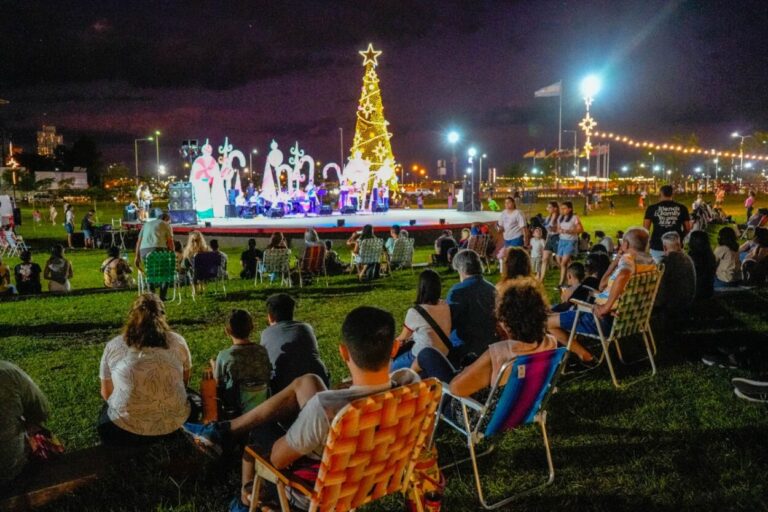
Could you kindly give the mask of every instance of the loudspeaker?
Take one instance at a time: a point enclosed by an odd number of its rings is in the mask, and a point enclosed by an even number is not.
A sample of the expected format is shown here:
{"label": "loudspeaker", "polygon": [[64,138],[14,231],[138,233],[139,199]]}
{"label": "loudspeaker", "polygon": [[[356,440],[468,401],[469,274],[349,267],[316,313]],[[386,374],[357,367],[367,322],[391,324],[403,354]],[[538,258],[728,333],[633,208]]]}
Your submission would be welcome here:
{"label": "loudspeaker", "polygon": [[237,218],[238,216],[237,212],[237,208],[235,205],[231,205],[227,204],[229,205],[225,205],[225,217],[230,218]]}
{"label": "loudspeaker", "polygon": [[377,213],[385,212],[386,210],[383,204],[382,203],[378,203],[373,207],[372,212]]}
{"label": "loudspeaker", "polygon": [[410,226],[414,226],[416,224],[416,220],[412,219],[408,221]]}
{"label": "loudspeaker", "polygon": [[213,227],[212,226],[211,222],[207,221],[204,223],[204,227],[207,228]]}
{"label": "loudspeaker", "polygon": [[447,222],[446,221],[444,218],[440,218],[439,220],[439,224],[442,225],[443,225]]}
{"label": "loudspeaker", "polygon": [[135,209],[131,211],[129,211],[128,207],[125,207],[124,210],[123,215],[123,219],[124,221],[133,222],[137,221],[137,212]]}
{"label": "loudspeaker", "polygon": [[321,206],[319,213],[321,215],[331,215],[332,213],[332,207],[329,205],[325,204]]}
{"label": "loudspeaker", "polygon": [[284,216],[284,212],[282,208],[278,208],[276,209],[270,209],[267,215],[268,217],[273,218],[281,218]]}
{"label": "loudspeaker", "polygon": [[194,201],[192,183],[188,182],[180,182],[169,185],[169,209],[174,210],[194,210]]}
{"label": "loudspeaker", "polygon": [[158,207],[150,209],[149,216],[149,218],[159,218],[163,213],[163,209]]}
{"label": "loudspeaker", "polygon": [[14,225],[17,226],[23,225],[22,224],[21,208],[13,208],[13,213]]}
{"label": "loudspeaker", "polygon": [[337,227],[344,227],[345,225],[345,219],[337,219]]}
{"label": "loudspeaker", "polygon": [[197,215],[195,210],[170,210],[169,214],[171,218],[171,224],[197,224]]}
{"label": "loudspeaker", "polygon": [[344,206],[340,211],[341,214],[352,214],[356,213],[356,208],[353,206]]}

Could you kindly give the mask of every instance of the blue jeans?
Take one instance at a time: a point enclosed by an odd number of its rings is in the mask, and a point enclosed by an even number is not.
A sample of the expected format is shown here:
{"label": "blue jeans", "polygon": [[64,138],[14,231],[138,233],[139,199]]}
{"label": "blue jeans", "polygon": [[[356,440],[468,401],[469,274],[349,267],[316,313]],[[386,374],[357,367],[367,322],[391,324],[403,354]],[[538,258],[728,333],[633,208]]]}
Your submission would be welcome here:
{"label": "blue jeans", "polygon": [[394,359],[391,364],[390,371],[393,372],[399,369],[406,368],[410,368],[415,358],[411,350],[409,350],[401,354]]}
{"label": "blue jeans", "polygon": [[508,240],[506,238],[504,241],[504,246],[507,247],[522,247],[524,244],[524,238],[525,237],[521,236],[516,238]]}
{"label": "blue jeans", "polygon": [[726,282],[721,280],[716,277],[715,276],[714,285],[714,289],[723,289],[732,288],[740,286],[741,282],[739,281]]}
{"label": "blue jeans", "polygon": [[449,383],[455,376],[458,372],[444,355],[434,348],[428,347],[421,350],[417,357],[418,363],[423,377],[434,377],[443,382]]}
{"label": "blue jeans", "polygon": [[[582,313],[579,316],[578,323],[576,327],[576,332],[581,334],[598,336],[598,330],[594,315],[590,313]],[[561,329],[569,333],[573,326],[577,311],[575,310],[569,310],[559,314],[559,321]],[[607,315],[599,321],[604,336],[608,336],[611,330],[613,320],[613,316]]]}

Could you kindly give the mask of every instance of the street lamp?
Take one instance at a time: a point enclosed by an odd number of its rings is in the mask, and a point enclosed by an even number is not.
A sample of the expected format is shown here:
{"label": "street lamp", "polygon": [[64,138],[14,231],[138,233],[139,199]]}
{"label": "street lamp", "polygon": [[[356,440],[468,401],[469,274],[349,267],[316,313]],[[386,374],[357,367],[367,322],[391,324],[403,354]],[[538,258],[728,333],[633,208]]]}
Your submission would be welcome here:
{"label": "street lamp", "polygon": [[[740,140],[739,150],[740,162],[740,166],[739,168],[741,172],[743,172],[744,160],[743,148],[744,144],[744,139],[753,137],[750,135],[741,135],[737,132],[734,132],[730,135],[734,138],[739,138]],[[731,182],[734,178],[733,171],[733,166],[731,172]]]}
{"label": "street lamp", "polygon": [[470,184],[470,211],[475,211],[475,207],[474,203],[475,199],[474,192],[474,181],[472,175],[473,170],[472,166],[468,166],[466,170],[466,174]]}
{"label": "street lamp", "polygon": [[157,129],[154,133],[154,137],[156,144],[156,168],[159,170],[160,165],[159,160],[159,140],[161,133]]}
{"label": "street lamp", "polygon": [[139,185],[139,177],[138,154],[138,142],[143,141],[154,141],[153,137],[149,137],[136,139],[134,140],[135,152],[135,172],[136,184]]}
{"label": "street lamp", "polygon": [[160,175],[165,175],[166,173],[166,169],[165,165],[160,165],[159,164],[158,169]]}
{"label": "street lamp", "polygon": [[253,179],[254,173],[252,160],[253,156],[258,154],[258,150],[253,148],[249,154],[249,169],[250,169],[252,174],[251,175]]}
{"label": "street lamp", "polygon": [[487,154],[484,153],[480,156],[479,161],[479,173],[478,182],[481,189],[482,189],[482,177],[483,179],[482,167],[483,159],[487,159]]}
{"label": "street lamp", "polygon": [[[587,168],[589,165],[589,160],[592,147],[591,138],[592,132],[598,123],[592,117],[590,113],[590,108],[595,96],[599,91],[601,87],[601,81],[598,76],[591,74],[584,78],[581,83],[581,91],[585,106],[585,115],[578,126],[584,131],[585,138],[584,149],[587,160]],[[588,211],[589,173],[587,172],[584,191],[584,215],[588,215]]]}
{"label": "street lamp", "polygon": [[452,129],[447,135],[447,140],[452,148],[452,180],[456,180],[456,166],[457,162],[456,155],[456,151],[455,147],[457,142],[460,140],[460,136],[458,132]]}
{"label": "street lamp", "polygon": [[629,169],[628,166],[625,165],[621,167],[621,171],[625,173],[628,172]]}

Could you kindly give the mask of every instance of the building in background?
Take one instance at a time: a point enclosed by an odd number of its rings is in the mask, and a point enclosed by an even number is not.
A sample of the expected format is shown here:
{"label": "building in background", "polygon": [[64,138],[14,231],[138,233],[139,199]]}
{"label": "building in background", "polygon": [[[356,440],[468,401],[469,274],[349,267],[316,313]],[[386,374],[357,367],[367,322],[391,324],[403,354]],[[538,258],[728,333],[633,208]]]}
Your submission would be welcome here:
{"label": "building in background", "polygon": [[37,131],[37,154],[46,157],[53,157],[56,147],[63,144],[63,136],[56,133],[56,126],[51,126],[43,125],[42,130]]}

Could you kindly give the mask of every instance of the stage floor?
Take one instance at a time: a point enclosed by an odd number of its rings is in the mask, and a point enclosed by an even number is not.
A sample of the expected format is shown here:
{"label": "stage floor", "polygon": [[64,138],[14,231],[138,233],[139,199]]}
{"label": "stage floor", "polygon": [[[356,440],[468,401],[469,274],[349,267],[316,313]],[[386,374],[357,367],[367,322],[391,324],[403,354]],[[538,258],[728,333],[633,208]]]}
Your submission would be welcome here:
{"label": "stage floor", "polygon": [[[386,231],[395,223],[410,231],[431,231],[448,228],[455,229],[466,227],[475,222],[487,223],[497,221],[500,213],[487,211],[475,212],[462,212],[446,209],[394,209],[384,213],[369,214],[363,213],[344,215],[336,213],[329,216],[288,216],[281,218],[258,217],[253,219],[229,218],[221,218],[213,219],[193,225],[187,224],[173,224],[174,233],[183,234],[197,229],[207,235],[263,235],[279,230],[286,234],[302,233],[309,227],[315,228],[320,233],[350,233],[368,224],[372,224],[376,231]],[[340,220],[344,221],[343,226],[338,225]]]}

